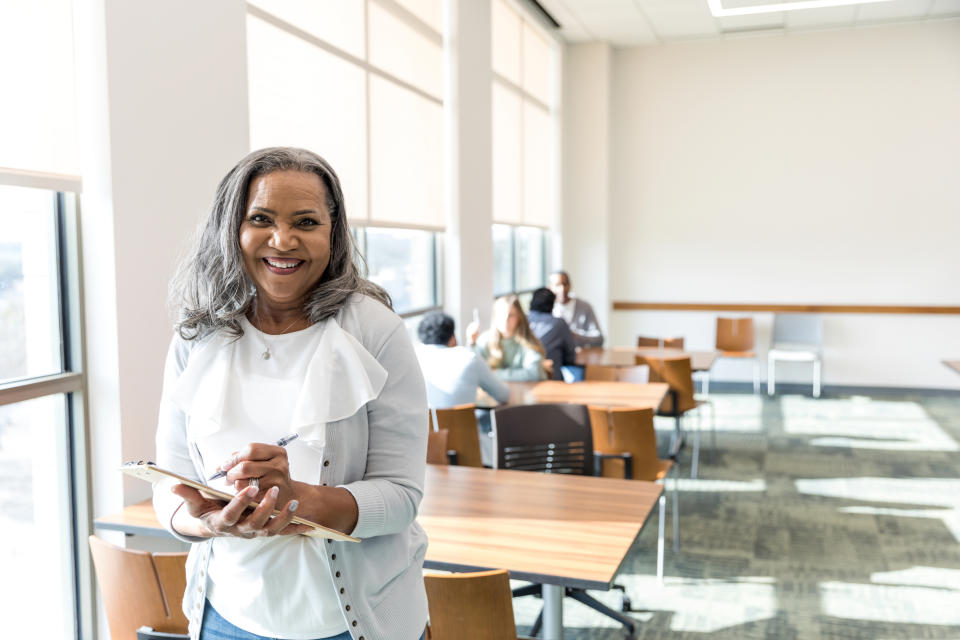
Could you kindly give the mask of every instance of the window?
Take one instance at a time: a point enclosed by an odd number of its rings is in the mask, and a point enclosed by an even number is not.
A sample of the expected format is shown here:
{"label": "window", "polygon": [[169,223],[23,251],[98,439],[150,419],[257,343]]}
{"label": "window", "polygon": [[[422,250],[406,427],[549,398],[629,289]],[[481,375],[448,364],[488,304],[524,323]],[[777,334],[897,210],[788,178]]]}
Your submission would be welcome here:
{"label": "window", "polygon": [[247,23],[251,147],[283,145],[306,147],[325,157],[339,174],[345,195],[345,206],[359,249],[367,261],[370,279],[384,287],[392,296],[395,310],[408,319],[442,306],[440,276],[442,269],[441,234],[444,228],[443,111],[443,63],[442,0],[322,0],[300,3],[277,0],[251,0]]}
{"label": "window", "polygon": [[[5,621],[4,632],[12,637],[35,636],[39,619],[48,637],[80,637],[80,618],[90,616],[81,606],[76,550],[82,542],[76,532],[80,530],[74,496],[82,491],[74,483],[74,469],[83,464],[82,411],[77,400],[82,389],[76,317],[77,281],[75,196],[66,192],[6,185],[0,187],[0,471],[0,564],[8,576],[18,576],[16,581],[6,580],[0,588],[0,615]],[[2,176],[6,182],[44,180],[21,173]]]}
{"label": "window", "polygon": [[494,294],[498,296],[514,293],[528,293],[545,285],[547,273],[548,233],[541,228],[493,224],[494,277]]}

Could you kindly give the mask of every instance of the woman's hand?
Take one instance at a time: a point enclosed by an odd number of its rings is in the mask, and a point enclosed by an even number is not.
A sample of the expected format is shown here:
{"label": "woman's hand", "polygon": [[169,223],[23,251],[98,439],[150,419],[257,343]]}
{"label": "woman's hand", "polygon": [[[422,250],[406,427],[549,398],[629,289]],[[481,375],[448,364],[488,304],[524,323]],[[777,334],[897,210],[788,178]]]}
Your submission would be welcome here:
{"label": "woman's hand", "polygon": [[[247,538],[280,535],[291,535],[308,531],[311,527],[290,523],[299,505],[297,500],[291,500],[275,518],[269,518],[276,508],[279,488],[266,491],[258,506],[249,511],[257,494],[255,488],[246,488],[238,493],[232,500],[226,503],[220,500],[207,498],[194,488],[178,483],[172,488],[173,492],[184,500],[184,504],[174,517],[174,529],[183,534],[205,537],[228,536]],[[184,514],[193,517],[193,522],[184,522]]]}
{"label": "woman's hand", "polygon": [[476,345],[480,332],[480,325],[478,321],[473,321],[467,325],[466,329],[466,333],[468,345],[472,347]]}
{"label": "woman's hand", "polygon": [[279,504],[292,500],[299,499],[298,491],[290,476],[289,465],[286,448],[280,446],[261,443],[251,443],[222,463],[217,469],[226,472],[226,481],[233,484],[234,488],[239,491],[249,487],[254,479],[259,486],[259,492],[255,492],[253,496],[262,496],[270,489],[276,486],[279,490]]}

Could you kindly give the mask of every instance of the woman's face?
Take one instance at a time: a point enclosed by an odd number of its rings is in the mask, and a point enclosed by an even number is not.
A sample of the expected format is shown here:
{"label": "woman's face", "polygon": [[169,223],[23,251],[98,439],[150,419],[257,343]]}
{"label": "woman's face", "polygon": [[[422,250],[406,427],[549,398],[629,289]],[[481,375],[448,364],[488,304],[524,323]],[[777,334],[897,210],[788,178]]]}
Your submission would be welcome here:
{"label": "woman's face", "polygon": [[512,303],[497,303],[495,323],[496,329],[505,337],[513,337],[516,331],[519,320],[516,309]]}
{"label": "woman's face", "polygon": [[317,174],[290,170],[268,173],[254,178],[249,186],[245,216],[240,228],[239,240],[246,271],[255,284],[261,304],[281,306],[299,305],[318,282],[328,265],[330,258],[331,226],[330,213],[326,204],[326,188]]}

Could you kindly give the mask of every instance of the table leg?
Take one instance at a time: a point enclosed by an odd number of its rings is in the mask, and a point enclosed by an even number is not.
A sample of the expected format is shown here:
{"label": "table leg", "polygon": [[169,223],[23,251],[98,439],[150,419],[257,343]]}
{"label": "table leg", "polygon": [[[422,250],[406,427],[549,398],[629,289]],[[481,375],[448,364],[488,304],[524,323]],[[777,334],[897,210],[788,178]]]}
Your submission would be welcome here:
{"label": "table leg", "polygon": [[559,585],[552,585],[544,584],[542,587],[543,609],[543,617],[542,638],[545,640],[563,640],[563,622],[562,618],[563,602],[565,591],[564,587]]}

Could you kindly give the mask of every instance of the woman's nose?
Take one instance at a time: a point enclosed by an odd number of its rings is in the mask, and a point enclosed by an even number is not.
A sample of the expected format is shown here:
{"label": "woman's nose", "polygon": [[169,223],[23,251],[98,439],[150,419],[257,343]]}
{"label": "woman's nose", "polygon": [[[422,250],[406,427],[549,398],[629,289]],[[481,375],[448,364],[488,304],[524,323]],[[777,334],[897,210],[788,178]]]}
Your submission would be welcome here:
{"label": "woman's nose", "polygon": [[298,247],[299,243],[299,238],[295,229],[278,225],[274,229],[271,235],[269,246],[279,251],[289,251]]}

